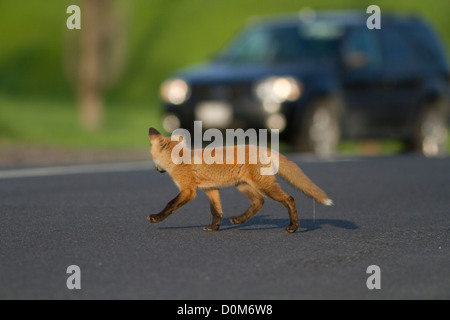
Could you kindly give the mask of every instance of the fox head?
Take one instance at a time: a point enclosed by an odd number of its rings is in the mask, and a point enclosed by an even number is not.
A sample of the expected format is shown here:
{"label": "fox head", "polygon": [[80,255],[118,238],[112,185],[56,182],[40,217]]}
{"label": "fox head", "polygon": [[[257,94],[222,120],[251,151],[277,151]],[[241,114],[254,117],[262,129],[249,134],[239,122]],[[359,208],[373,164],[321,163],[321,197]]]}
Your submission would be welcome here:
{"label": "fox head", "polygon": [[164,137],[159,131],[154,128],[150,127],[148,134],[151,145],[150,153],[155,164],[156,171],[163,173],[170,169],[174,164],[171,158],[172,149],[178,144],[180,143],[179,139],[175,136],[176,137]]}
{"label": "fox head", "polygon": [[154,128],[150,127],[149,129],[149,133],[148,133],[151,146],[150,153],[154,162],[156,170],[161,173],[167,172],[163,165],[162,162],[163,155],[162,154],[163,146],[167,144],[166,138],[158,131]]}

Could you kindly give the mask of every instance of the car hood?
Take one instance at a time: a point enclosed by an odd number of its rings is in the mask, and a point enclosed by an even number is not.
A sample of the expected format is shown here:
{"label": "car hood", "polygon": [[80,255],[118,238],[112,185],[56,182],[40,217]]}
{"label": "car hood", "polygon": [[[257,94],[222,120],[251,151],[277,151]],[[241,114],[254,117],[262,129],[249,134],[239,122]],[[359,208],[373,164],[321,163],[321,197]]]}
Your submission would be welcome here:
{"label": "car hood", "polygon": [[191,84],[231,83],[253,82],[271,76],[293,76],[302,79],[312,76],[330,72],[331,65],[324,64],[320,65],[303,64],[293,65],[278,65],[274,66],[260,65],[252,65],[221,63],[211,63],[196,66],[181,70],[176,75]]}

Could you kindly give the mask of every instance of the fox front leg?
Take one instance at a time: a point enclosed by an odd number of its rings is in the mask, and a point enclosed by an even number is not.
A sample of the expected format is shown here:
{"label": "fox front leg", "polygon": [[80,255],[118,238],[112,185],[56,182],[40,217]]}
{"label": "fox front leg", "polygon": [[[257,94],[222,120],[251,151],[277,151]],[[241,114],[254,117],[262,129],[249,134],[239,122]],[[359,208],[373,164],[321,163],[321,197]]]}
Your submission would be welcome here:
{"label": "fox front leg", "polygon": [[212,217],[212,222],[210,225],[206,225],[203,230],[212,231],[218,231],[220,228],[222,216],[222,209],[221,205],[219,189],[206,189],[205,192],[210,202],[210,206]]}
{"label": "fox front leg", "polygon": [[180,192],[175,198],[170,201],[162,211],[158,214],[152,214],[148,216],[148,220],[152,223],[156,223],[160,222],[164,220],[171,214],[178,209],[190,201],[195,198],[196,194],[195,190],[185,189]]}

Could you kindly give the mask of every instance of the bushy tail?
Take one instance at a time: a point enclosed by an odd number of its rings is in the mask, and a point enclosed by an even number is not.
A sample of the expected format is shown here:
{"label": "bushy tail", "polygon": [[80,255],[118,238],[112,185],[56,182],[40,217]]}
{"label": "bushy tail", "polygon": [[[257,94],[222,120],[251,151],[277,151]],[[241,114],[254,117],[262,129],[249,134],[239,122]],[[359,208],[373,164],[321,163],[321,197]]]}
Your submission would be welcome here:
{"label": "bushy tail", "polygon": [[279,154],[279,164],[278,173],[286,180],[295,187],[301,191],[308,196],[314,199],[321,204],[329,206],[333,205],[333,201],[328,197],[326,193],[311,181],[296,164],[290,161],[283,155]]}

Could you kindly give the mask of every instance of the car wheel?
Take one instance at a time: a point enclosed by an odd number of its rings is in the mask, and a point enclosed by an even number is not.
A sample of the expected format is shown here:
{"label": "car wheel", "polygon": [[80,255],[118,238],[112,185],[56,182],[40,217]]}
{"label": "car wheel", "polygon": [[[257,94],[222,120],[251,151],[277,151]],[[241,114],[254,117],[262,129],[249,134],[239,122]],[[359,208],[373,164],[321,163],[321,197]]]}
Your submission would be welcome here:
{"label": "car wheel", "polygon": [[445,154],[446,152],[448,140],[446,109],[439,103],[445,103],[441,100],[440,102],[431,104],[426,107],[419,117],[413,136],[413,146],[414,150],[422,153],[427,156],[436,156]]}
{"label": "car wheel", "polygon": [[333,98],[323,98],[313,103],[307,112],[300,128],[294,138],[293,146],[296,151],[302,151],[311,152],[317,155],[325,157],[331,156],[335,154],[340,140],[339,107],[338,100]]}

